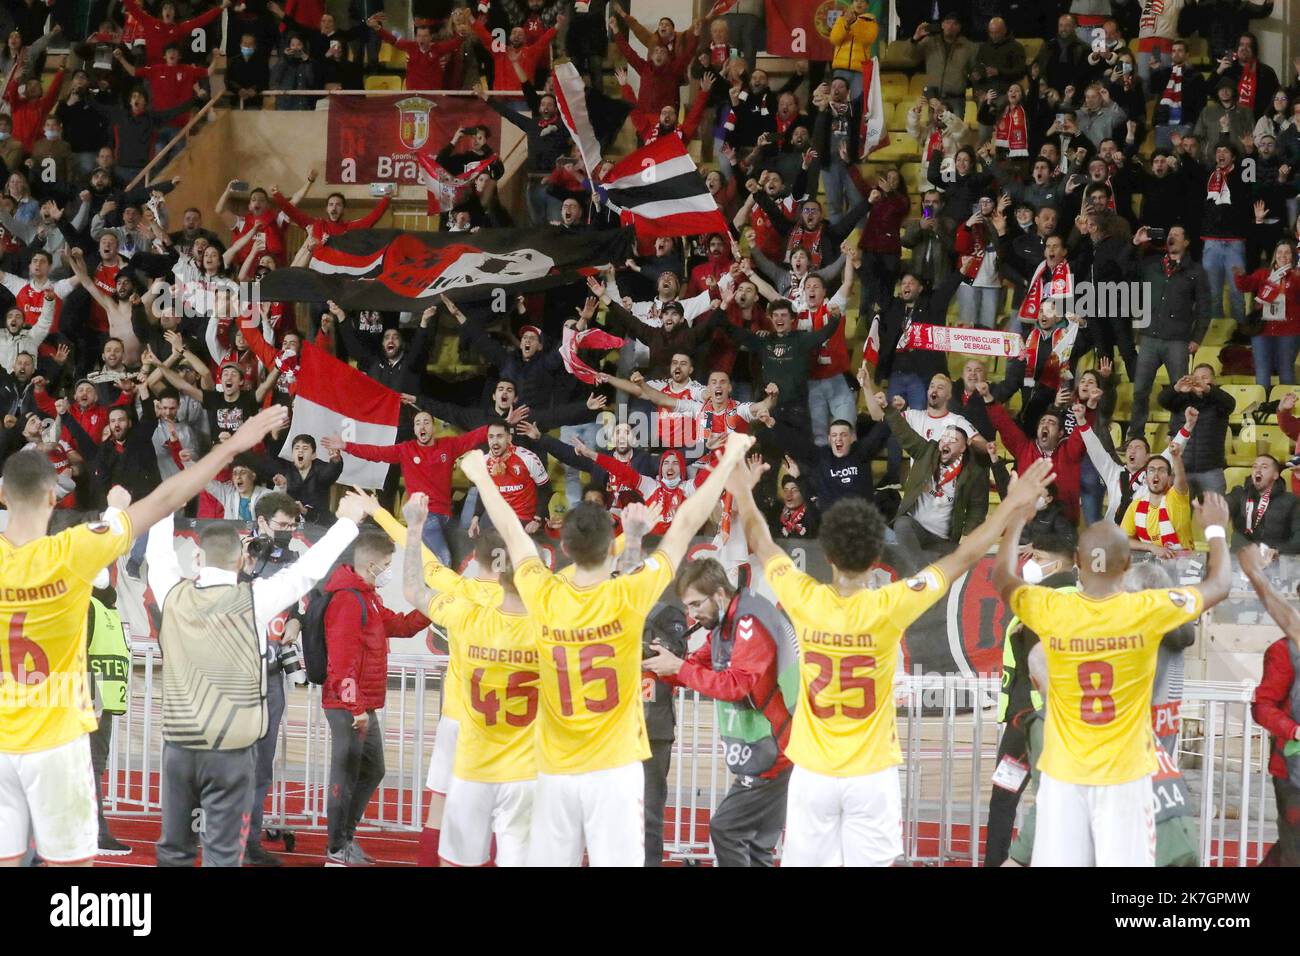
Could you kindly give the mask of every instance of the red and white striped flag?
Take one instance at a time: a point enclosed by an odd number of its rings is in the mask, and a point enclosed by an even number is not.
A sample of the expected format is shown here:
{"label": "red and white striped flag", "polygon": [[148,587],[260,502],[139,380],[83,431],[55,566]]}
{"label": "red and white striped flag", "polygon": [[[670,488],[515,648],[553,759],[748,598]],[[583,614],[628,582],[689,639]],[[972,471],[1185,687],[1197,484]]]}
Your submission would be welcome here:
{"label": "red and white striped flag", "polygon": [[873,152],[890,144],[880,83],[880,70],[878,58],[873,57],[870,61],[863,64],[863,102],[859,135],[860,159],[864,160]]}
{"label": "red and white striped flag", "polygon": [[612,167],[602,179],[600,191],[610,208],[620,213],[622,223],[634,225],[638,240],[652,239],[661,236],[677,237],[717,232],[726,235],[728,230],[726,221],[714,198],[709,192],[684,142],[677,136],[661,137],[632,153]]}
{"label": "red and white striped flag", "polygon": [[578,71],[571,61],[555,64],[553,71],[553,87],[560,116],[577,147],[589,179],[594,182],[596,178],[595,170],[602,160],[600,146],[587,112],[586,88]]}
{"label": "red and white striped flag", "polygon": [[880,315],[873,315],[872,323],[863,348],[863,358],[865,362],[871,365],[874,371],[878,364],[881,343],[880,326]]}
{"label": "red and white striped flag", "polygon": [[472,189],[475,178],[497,161],[497,156],[493,154],[484,159],[465,168],[459,176],[453,175],[432,157],[418,152],[416,158],[419,168],[419,179],[428,191],[427,215],[433,216],[452,211]]}
{"label": "red and white striped flag", "polygon": [[[289,435],[309,434],[319,443],[326,435],[340,435],[345,441],[382,446],[392,445],[396,440],[401,404],[400,395],[312,344],[304,342],[297,378]],[[387,476],[389,464],[362,460],[344,453],[341,479],[342,484],[371,489],[381,488]],[[291,442],[286,442],[280,457],[290,459]]]}

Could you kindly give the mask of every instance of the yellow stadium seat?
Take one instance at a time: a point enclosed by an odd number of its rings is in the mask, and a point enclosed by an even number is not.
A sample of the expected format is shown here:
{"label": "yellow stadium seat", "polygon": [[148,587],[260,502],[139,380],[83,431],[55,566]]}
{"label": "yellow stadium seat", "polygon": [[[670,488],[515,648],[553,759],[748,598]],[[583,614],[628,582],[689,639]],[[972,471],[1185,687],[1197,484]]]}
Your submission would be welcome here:
{"label": "yellow stadium seat", "polygon": [[402,80],[400,77],[388,75],[376,75],[365,78],[365,90],[385,90],[400,91],[402,88]]}
{"label": "yellow stadium seat", "polygon": [[1148,422],[1144,428],[1144,432],[1149,448],[1156,452],[1166,447],[1168,442],[1169,430],[1169,422]]}
{"label": "yellow stadium seat", "polygon": [[926,86],[926,77],[924,73],[918,73],[910,77],[908,88],[908,98],[913,101],[924,95],[924,91]]}
{"label": "yellow stadium seat", "polygon": [[381,43],[379,54],[379,62],[387,64],[397,50],[394,46],[385,41]]}
{"label": "yellow stadium seat", "polygon": [[887,128],[893,137],[895,132],[902,133],[906,131],[910,107],[907,101],[901,101],[891,108],[887,103],[885,107],[888,119]]}
{"label": "yellow stadium seat", "polygon": [[1258,453],[1254,444],[1234,439],[1230,430],[1225,433],[1225,457],[1228,465],[1239,467],[1251,467]]}
{"label": "yellow stadium seat", "polygon": [[1245,412],[1251,405],[1262,403],[1266,400],[1266,394],[1263,388],[1256,384],[1225,384],[1220,387],[1236,399],[1235,415],[1239,415]]}
{"label": "yellow stadium seat", "polygon": [[1294,444],[1277,425],[1258,425],[1256,429],[1256,442],[1257,452],[1261,454],[1267,453],[1280,460],[1284,461],[1292,455]]}
{"label": "yellow stadium seat", "polygon": [[903,73],[881,71],[881,92],[883,99],[889,102],[898,102],[907,98],[909,78]]}
{"label": "yellow stadium seat", "polygon": [[1229,319],[1215,319],[1210,322],[1210,327],[1204,339],[1202,344],[1220,346],[1227,344],[1236,323]]}
{"label": "yellow stadium seat", "polygon": [[1189,62],[1197,66],[1206,65],[1209,61],[1208,39],[1196,36],[1186,39]]}
{"label": "yellow stadium seat", "polygon": [[910,39],[901,39],[889,42],[880,56],[880,63],[882,70],[910,70],[914,68],[911,56],[912,45]]}
{"label": "yellow stadium seat", "polygon": [[904,132],[890,133],[890,144],[872,153],[872,159],[878,162],[897,163],[918,160],[920,153],[920,147],[916,140]]}
{"label": "yellow stadium seat", "polygon": [[387,63],[389,69],[402,70],[406,69],[409,57],[406,51],[398,49],[394,49]]}
{"label": "yellow stadium seat", "polygon": [[1244,484],[1248,481],[1251,475],[1252,469],[1248,467],[1229,467],[1224,471],[1227,490],[1231,490]]}
{"label": "yellow stadium seat", "polygon": [[1206,346],[1202,345],[1194,355],[1192,364],[1196,364],[1205,363],[1209,364],[1214,368],[1216,375],[1220,375],[1222,368],[1220,354],[1221,346]]}
{"label": "yellow stadium seat", "polygon": [[1030,37],[1026,38],[1018,38],[1025,51],[1025,59],[1027,64],[1031,64],[1037,57],[1043,45],[1044,41],[1041,37]]}
{"label": "yellow stadium seat", "polygon": [[1122,448],[1123,442],[1123,430],[1118,422],[1110,422],[1110,435],[1112,444],[1117,450]]}
{"label": "yellow stadium seat", "polygon": [[976,127],[978,123],[977,115],[978,113],[978,107],[974,102],[968,101],[965,104],[964,117],[963,115],[965,125],[970,128]]}
{"label": "yellow stadium seat", "polygon": [[1295,385],[1277,384],[1272,386],[1269,395],[1269,401],[1279,401],[1286,395],[1290,393],[1300,396],[1300,386]]}

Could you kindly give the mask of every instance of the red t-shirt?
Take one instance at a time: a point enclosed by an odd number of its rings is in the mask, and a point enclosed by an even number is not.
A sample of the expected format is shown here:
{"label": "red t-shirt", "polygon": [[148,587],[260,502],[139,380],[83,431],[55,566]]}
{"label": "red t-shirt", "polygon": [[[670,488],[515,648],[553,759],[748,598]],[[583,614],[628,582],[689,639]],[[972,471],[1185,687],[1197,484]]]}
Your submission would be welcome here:
{"label": "red t-shirt", "polygon": [[[153,110],[160,111],[170,109],[194,99],[193,85],[207,76],[207,70],[201,67],[182,64],[171,66],[157,64],[136,69],[136,76],[148,81]],[[183,113],[165,122],[168,127],[182,128],[189,120],[189,113]]]}

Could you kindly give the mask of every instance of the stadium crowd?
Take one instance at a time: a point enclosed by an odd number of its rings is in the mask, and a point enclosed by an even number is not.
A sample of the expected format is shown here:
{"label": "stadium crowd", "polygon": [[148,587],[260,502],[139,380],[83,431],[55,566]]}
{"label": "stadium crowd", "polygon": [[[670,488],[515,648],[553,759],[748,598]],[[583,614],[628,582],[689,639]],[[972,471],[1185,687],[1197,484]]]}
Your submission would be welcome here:
{"label": "stadium crowd", "polygon": [[[266,408],[293,406],[304,341],[314,343],[403,397],[397,441],[389,447],[293,432],[284,413],[187,498],[185,516],[234,522],[283,546],[301,524],[353,526],[402,512],[438,565],[456,565],[486,536],[521,562],[500,502],[528,535],[572,543],[568,522],[589,502],[613,517],[614,530],[667,536],[695,494],[721,495],[726,471],[752,475],[762,534],[733,489],[693,523],[714,538],[727,579],[684,577],[676,586],[693,622],[712,626],[756,540],[818,538],[837,504],[869,502],[883,515],[882,542],[957,567],[1010,526],[1035,569],[1074,551],[1084,530],[1105,522],[1134,551],[1171,559],[1205,544],[1193,528],[1193,502],[1225,508],[1233,542],[1300,554],[1300,503],[1284,478],[1300,428],[1293,385],[1300,346],[1300,64],[1265,63],[1251,23],[1273,14],[1273,0],[898,3],[897,42],[861,0],[840,8],[829,61],[799,61],[780,84],[760,66],[764,4],[743,0],[686,24],[638,19],[620,2],[482,0],[417,19],[410,40],[390,32],[381,3],[353,0],[346,29],[318,2],[126,3],[51,6],[49,24],[24,1],[0,5],[14,22],[0,65],[7,72],[0,126],[3,330],[0,334],[0,463],[33,448],[54,465],[58,510],[103,512],[120,485],[138,503],[236,437]],[[638,145],[675,135],[692,149],[729,231],[642,241],[636,256],[574,284],[516,298],[507,314],[445,298],[409,314],[266,302],[244,311],[239,284],[310,260],[327,239],[381,221],[388,198],[360,214],[335,192],[319,217],[303,209],[316,183],[230,183],[212,210],[168,208],[174,180],[137,181],[144,166],[204,102],[218,73],[235,108],[314,109],[323,98],[295,91],[363,88],[386,44],[405,53],[408,89],[472,89],[528,138],[526,203],[509,209],[495,187],[504,167],[490,162],[441,226],[454,232],[551,223],[570,234],[618,228],[558,111],[550,65],[568,56],[588,83],[588,112],[606,118],[606,160],[627,117]],[[384,767],[368,724],[383,707],[383,664],[365,651],[438,620],[428,604],[398,616],[372,597],[395,548],[383,534],[362,530],[351,562],[329,575],[325,590],[364,593],[359,607],[331,602],[331,657],[349,655],[370,695],[344,702],[326,682],[339,785],[331,796],[330,860],[365,863],[352,834]],[[906,103],[904,163],[865,152],[868,65],[887,50],[924,80]],[[231,805],[264,802],[279,717],[270,726],[231,789]],[[392,464],[377,500],[345,497],[339,480],[346,457]],[[1044,458],[1053,474],[1020,524],[989,514]],[[454,174],[495,154],[487,128],[458,130],[438,158]],[[177,587],[137,535],[127,573],[147,576],[159,601]],[[940,350],[930,336],[943,325],[991,335],[976,354]],[[754,861],[770,863],[773,819],[751,822]],[[1080,301],[1120,287],[1135,292],[1124,308],[1089,308]],[[458,379],[435,361],[450,338],[458,360],[481,371]],[[690,665],[659,662],[651,673],[686,686]],[[560,345],[577,339],[592,373],[583,378]],[[726,453],[731,435],[755,438],[748,463]],[[215,53],[223,11],[239,48]],[[213,538],[210,547],[240,567],[238,542]],[[258,844],[256,819],[246,854],[252,862],[276,863]],[[348,542],[329,537],[319,579]],[[459,481],[455,461],[478,448],[474,472]],[[537,597],[500,579],[507,605]],[[193,861],[193,845],[168,845],[171,863]],[[786,778],[785,756],[753,775]],[[461,609],[433,606],[462,628]]]}

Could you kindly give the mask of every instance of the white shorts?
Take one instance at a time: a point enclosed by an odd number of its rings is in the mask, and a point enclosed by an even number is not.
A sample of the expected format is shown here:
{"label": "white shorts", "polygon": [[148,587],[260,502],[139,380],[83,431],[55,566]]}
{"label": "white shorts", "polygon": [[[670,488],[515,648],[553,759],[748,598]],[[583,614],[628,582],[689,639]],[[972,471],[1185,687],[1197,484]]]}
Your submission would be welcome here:
{"label": "white shorts", "polygon": [[98,809],[88,736],[84,734],[56,748],[28,753],[0,753],[0,861],[24,856],[29,848],[29,836],[34,835],[38,854],[49,862],[66,864],[81,862],[94,857],[98,849]]}
{"label": "white shorts", "polygon": [[841,866],[888,867],[902,854],[901,799],[897,765],[863,776],[836,777],[819,774],[795,765],[789,781],[785,841],[781,862],[782,867]]}
{"label": "white shorts", "polygon": [[520,867],[526,863],[534,802],[535,780],[500,783],[475,782],[454,777],[446,799],[439,848],[440,857],[455,866],[474,867],[485,865],[490,859],[492,836],[497,836],[496,865],[500,867]]}
{"label": "white shorts", "polygon": [[442,796],[447,796],[452,782],[459,728],[458,720],[444,716],[438,722],[432,754],[425,787]]}
{"label": "white shorts", "polygon": [[644,867],[644,775],[642,763],[638,761],[616,768],[569,775],[538,775],[534,800],[533,821],[527,860],[530,867],[580,866],[585,847],[591,867],[617,866]]}
{"label": "white shorts", "polygon": [[1059,866],[1080,867],[1155,867],[1156,839],[1152,783],[1150,776],[1122,784],[1095,786],[1066,783],[1041,773],[1036,798],[1037,813],[1031,865],[1035,867]]}

